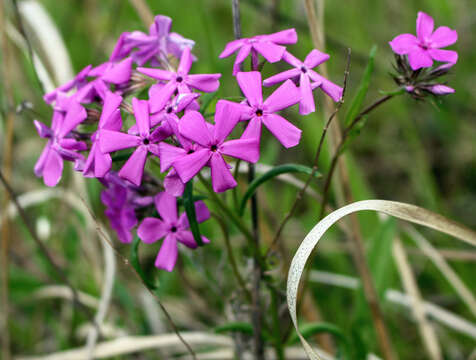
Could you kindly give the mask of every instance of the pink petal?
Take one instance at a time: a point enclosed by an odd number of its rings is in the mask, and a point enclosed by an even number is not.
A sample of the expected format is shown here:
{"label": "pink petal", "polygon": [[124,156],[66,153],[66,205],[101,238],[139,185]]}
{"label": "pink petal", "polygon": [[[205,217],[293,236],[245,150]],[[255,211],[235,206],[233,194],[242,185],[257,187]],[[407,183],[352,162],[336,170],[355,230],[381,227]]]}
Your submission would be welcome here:
{"label": "pink petal", "polygon": [[270,114],[263,117],[263,123],[268,129],[281,143],[284,147],[289,148],[298,145],[300,140],[301,134],[301,130],[282,117],[276,114]]}
{"label": "pink petal", "polygon": [[48,154],[45,160],[45,164],[42,173],[45,185],[52,187],[56,186],[61,178],[62,173],[63,169],[63,160],[57,152],[51,149]]}
{"label": "pink petal", "polygon": [[191,179],[207,164],[211,156],[212,152],[208,149],[201,149],[193,153],[180,158],[178,160],[174,161],[173,166],[179,175],[183,183],[187,183]]}
{"label": "pink petal", "polygon": [[261,122],[262,117],[260,117],[254,116],[248,123],[247,127],[246,128],[241,137],[241,139],[256,139],[259,143],[261,135],[261,128],[262,120]]}
{"label": "pink petal", "polygon": [[438,84],[430,87],[429,90],[430,91],[434,94],[439,95],[445,95],[454,93],[456,91],[452,88],[444,85]]}
{"label": "pink petal", "polygon": [[168,170],[174,161],[178,158],[187,154],[187,152],[182,148],[177,147],[166,143],[162,141],[159,145],[160,161],[160,168],[161,172]]}
{"label": "pink petal", "polygon": [[132,105],[137,125],[139,130],[139,134],[144,137],[149,135],[150,127],[149,111],[148,102],[145,100],[140,100],[136,98],[132,98]]}
{"label": "pink petal", "polygon": [[156,113],[164,109],[167,103],[174,92],[176,88],[176,84],[173,82],[169,82],[164,86],[160,88],[161,89],[150,94],[149,103],[149,109],[152,114]]}
{"label": "pink petal", "polygon": [[180,61],[178,68],[177,73],[180,74],[184,75],[189,73],[193,61],[192,60],[191,51],[190,47],[185,47],[182,53]]}
{"label": "pink petal", "polygon": [[[108,92],[104,101],[103,108],[101,114],[101,116],[99,122],[99,127],[102,128],[112,115],[112,114],[118,110],[118,108],[122,101],[122,97],[121,96],[111,92]],[[120,116],[120,111],[119,113],[119,118]]]}
{"label": "pink petal", "polygon": [[429,15],[423,12],[418,12],[417,22],[416,25],[416,29],[417,37],[422,41],[426,41],[431,35],[433,31],[434,27],[434,22],[433,18]]}
{"label": "pink petal", "polygon": [[300,77],[300,84],[299,88],[301,95],[299,110],[300,115],[306,115],[315,111],[315,105],[314,98],[310,82],[309,76],[303,73]]}
{"label": "pink petal", "polygon": [[431,41],[432,47],[441,48],[449,46],[453,44],[457,41],[458,37],[457,31],[445,26],[441,26],[440,28],[439,26],[431,36]]}
{"label": "pink petal", "polygon": [[43,173],[44,167],[45,166],[48,155],[51,150],[51,147],[49,141],[46,146],[44,148],[34,167],[34,172],[37,177],[41,177]]}
{"label": "pink petal", "polygon": [[248,101],[251,106],[258,106],[262,104],[262,86],[261,84],[262,80],[260,72],[253,71],[251,72],[239,72],[236,77],[239,85],[244,94]]}
{"label": "pink petal", "polygon": [[189,248],[194,249],[198,247],[197,243],[196,243],[193,235],[191,231],[181,231],[177,233],[177,240]]}
{"label": "pink petal", "polygon": [[51,129],[41,122],[37,120],[34,120],[34,125],[40,137],[44,138],[51,137],[52,135],[52,133]]}
{"label": "pink petal", "polygon": [[219,100],[216,106],[215,118],[215,123],[214,134],[215,140],[219,142],[223,142],[226,138],[232,131],[240,119],[240,111],[238,107],[232,105],[228,102],[223,100]]}
{"label": "pink petal", "polygon": [[251,50],[252,46],[249,44],[243,44],[235,59],[233,70],[233,75],[235,75],[240,71],[240,66],[249,54]]}
{"label": "pink petal", "polygon": [[[195,211],[196,217],[198,223],[201,223],[209,219],[211,215],[209,210],[205,203],[202,201],[198,201],[194,203],[195,207]],[[183,229],[187,229],[190,227],[186,213],[182,213],[179,219],[178,223],[180,228]]]}
{"label": "pink petal", "polygon": [[179,130],[180,134],[189,139],[194,141],[199,144],[206,147],[209,146],[212,140],[211,135],[204,118],[199,112],[195,111],[189,111],[183,116],[179,122]]}
{"label": "pink petal", "polygon": [[417,47],[418,48],[414,48],[408,55],[408,58],[410,65],[413,70],[417,70],[421,68],[430,67],[432,66],[433,62],[432,58],[430,57],[429,52]]}
{"label": "pink petal", "polygon": [[144,219],[137,229],[137,234],[140,239],[145,243],[149,244],[155,242],[167,234],[167,228],[164,223],[160,220],[156,218],[151,218],[149,217]]}
{"label": "pink petal", "polygon": [[281,60],[286,49],[284,46],[277,45],[271,42],[264,42],[261,41],[253,43],[253,49],[254,49],[265,58],[268,62],[273,63]]}
{"label": "pink petal", "polygon": [[157,257],[155,261],[155,265],[157,268],[165,270],[171,272],[173,269],[176,263],[178,255],[178,246],[174,235],[167,235],[164,240],[161,247]]}
{"label": "pink petal", "polygon": [[240,48],[243,44],[243,40],[240,39],[229,42],[225,47],[225,48],[219,56],[219,58],[225,58],[229,56]]}
{"label": "pink petal", "polygon": [[266,36],[267,40],[280,44],[294,44],[296,43],[298,39],[296,31],[293,27],[290,29],[284,30],[279,32],[273,33]]}
{"label": "pink petal", "polygon": [[136,70],[148,76],[159,80],[166,81],[171,80],[174,75],[174,73],[165,70],[157,69],[146,68],[142,67],[138,67]]}
{"label": "pink petal", "polygon": [[243,160],[248,162],[255,163],[259,160],[260,155],[259,146],[259,139],[255,138],[242,138],[228,141],[222,144],[220,151],[222,153],[229,156]]}
{"label": "pink petal", "polygon": [[104,153],[108,153],[128,148],[135,147],[141,144],[141,141],[139,137],[115,131],[105,130],[100,130],[99,140],[100,150]]}
{"label": "pink petal", "polygon": [[171,195],[166,192],[161,192],[155,196],[154,200],[156,208],[159,214],[167,223],[171,223],[175,222],[178,218],[177,209],[177,202],[175,197]]}
{"label": "pink petal", "polygon": [[322,52],[316,49],[313,49],[306,57],[304,61],[304,64],[309,68],[313,68],[321,64],[329,59],[331,57],[327,54]]}
{"label": "pink petal", "polygon": [[126,58],[126,59],[117,64],[116,64],[106,71],[102,77],[103,80],[109,83],[116,84],[122,84],[129,81],[131,75],[132,65],[132,58]]}
{"label": "pink petal", "polygon": [[399,55],[403,55],[407,54],[413,50],[417,45],[418,47],[418,39],[412,34],[403,34],[396,36],[393,40],[389,42],[389,44],[394,52]]}
{"label": "pink petal", "polygon": [[218,79],[221,77],[221,74],[195,74],[191,75],[188,75],[186,79],[186,83],[191,87],[204,92],[213,92],[218,89],[220,84]]}
{"label": "pink petal", "polygon": [[272,93],[266,100],[263,105],[265,106],[265,110],[270,113],[278,111],[293,105],[299,102],[301,97],[300,91],[294,84],[291,80],[287,80],[283,84]]}
{"label": "pink petal", "polygon": [[132,183],[137,186],[140,186],[147,157],[148,153],[146,146],[139,146],[128,159],[119,172],[119,176],[130,181]]}
{"label": "pink petal", "polygon": [[443,62],[452,63],[456,63],[458,59],[458,53],[455,51],[450,50],[434,49],[430,49],[429,48],[428,53],[434,60]]}
{"label": "pink petal", "polygon": [[303,62],[298,59],[293,55],[287,51],[285,51],[285,53],[283,55],[282,60],[297,68],[301,68],[304,64]]}
{"label": "pink petal", "polygon": [[63,122],[60,127],[58,134],[59,136],[63,137],[65,136],[78,125],[88,117],[86,111],[82,105],[75,101],[72,101],[67,112]]}
{"label": "pink petal", "polygon": [[317,74],[319,81],[315,83],[310,84],[314,90],[316,87],[319,87],[329,96],[336,102],[341,100],[343,93],[343,88],[332,82]]}
{"label": "pink petal", "polygon": [[298,69],[293,69],[287,70],[283,72],[279,73],[264,80],[264,83],[263,81],[264,86],[271,86],[278,83],[282,82],[288,79],[291,79],[300,75],[301,71]]}
{"label": "pink petal", "polygon": [[177,196],[182,196],[185,188],[185,184],[183,183],[178,175],[175,170],[176,169],[171,169],[164,179],[163,182],[164,187],[166,192],[174,196],[179,197]]}
{"label": "pink petal", "polygon": [[214,152],[210,160],[211,173],[212,185],[214,191],[218,193],[223,192],[227,190],[236,186],[237,184],[230,171],[226,163],[221,155]]}

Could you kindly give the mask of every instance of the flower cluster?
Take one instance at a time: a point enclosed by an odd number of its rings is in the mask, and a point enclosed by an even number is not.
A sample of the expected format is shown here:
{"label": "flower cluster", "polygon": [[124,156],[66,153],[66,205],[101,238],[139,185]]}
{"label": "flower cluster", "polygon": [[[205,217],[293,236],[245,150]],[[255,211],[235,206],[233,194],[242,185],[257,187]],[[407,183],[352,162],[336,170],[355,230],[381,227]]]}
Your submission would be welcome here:
{"label": "flower cluster", "polygon": [[[79,72],[74,79],[45,95],[44,99],[54,109],[50,128],[35,120],[39,135],[48,141],[35,167],[35,174],[43,178],[46,185],[55,186],[61,178],[64,160],[74,162],[74,168],[85,176],[99,179],[105,188],[101,196],[111,225],[121,242],[130,243],[133,239],[133,230],[138,224],[137,235],[146,244],[165,238],[154,265],[171,272],[176,262],[179,242],[190,248],[196,248],[198,243],[209,243],[207,238],[195,238],[189,230],[189,220],[185,214],[178,215],[177,198],[183,195],[186,186],[205,168],[209,168],[212,188],[218,194],[238,185],[231,172],[230,157],[255,164],[260,158],[261,133],[263,125],[286,149],[299,145],[302,131],[279,113],[283,110],[298,103],[301,116],[316,111],[313,91],[319,88],[336,102],[341,100],[343,89],[318,73],[315,68],[330,58],[315,48],[301,61],[289,52],[285,46],[297,43],[297,35],[294,29],[229,42],[219,57],[224,58],[237,53],[232,71],[244,97],[241,103],[220,99],[216,102],[213,123],[206,120],[200,97],[202,93],[212,93],[218,91],[221,74],[196,74],[191,70],[197,58],[191,53],[195,42],[171,31],[171,18],[158,14],[148,34],[137,31],[121,34],[108,61],[96,67],[89,65]],[[420,13],[417,28],[418,38],[404,33],[390,43],[398,54],[408,56],[412,71],[432,64],[432,59],[454,63],[457,57],[437,48],[451,44],[456,35],[446,28],[439,28],[433,33],[433,22]],[[274,63],[282,60],[292,67],[263,81],[260,70],[266,62]],[[203,202],[195,202],[196,223],[203,222],[211,216]],[[422,83],[409,83],[404,76],[400,81],[411,92],[421,91]],[[261,87],[280,84],[265,100]],[[158,163],[161,175],[148,170],[147,162]],[[436,93],[446,91],[443,85],[430,87],[426,90]],[[244,60],[251,55],[250,71],[244,71]],[[147,97],[142,94],[148,88]]]}
{"label": "flower cluster", "polygon": [[[454,93],[454,89],[438,82],[439,78],[447,73],[452,66],[457,62],[458,56],[457,51],[441,49],[456,43],[458,37],[457,32],[445,26],[441,26],[434,30],[434,21],[431,16],[423,12],[419,12],[417,17],[416,28],[416,36],[412,34],[401,34],[397,36],[389,43],[393,51],[396,55],[396,64],[395,68],[398,73],[394,78],[396,83],[401,86],[416,99],[421,99],[429,94],[439,96]],[[445,64],[433,67],[434,61],[442,62]]]}

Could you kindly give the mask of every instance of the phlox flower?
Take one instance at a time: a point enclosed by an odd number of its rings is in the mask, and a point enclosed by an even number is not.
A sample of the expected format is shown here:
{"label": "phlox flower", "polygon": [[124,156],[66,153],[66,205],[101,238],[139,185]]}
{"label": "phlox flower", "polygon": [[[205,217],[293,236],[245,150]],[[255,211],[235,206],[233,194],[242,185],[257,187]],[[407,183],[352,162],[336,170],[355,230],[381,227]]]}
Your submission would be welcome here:
{"label": "phlox flower", "polygon": [[205,92],[213,92],[217,90],[219,86],[219,79],[222,74],[189,74],[192,64],[192,57],[190,47],[184,47],[178,68],[176,72],[167,70],[138,67],[137,70],[146,75],[159,80],[167,82],[163,90],[164,94],[173,93],[178,89],[178,93],[188,93],[192,92],[190,88],[196,89]]}
{"label": "phlox flower", "polygon": [[89,177],[95,177],[99,178],[104,177],[111,168],[112,162],[111,157],[109,153],[104,153],[100,150],[99,143],[99,139],[103,130],[120,131],[122,126],[122,120],[119,107],[122,101],[122,97],[111,92],[107,92],[98,125],[98,130],[92,134],[91,139],[92,144],[89,155],[86,161],[83,172],[84,176]]}
{"label": "phlox flower", "polygon": [[63,169],[63,160],[71,161],[75,161],[76,168],[79,169],[84,157],[76,151],[83,151],[87,149],[87,145],[83,142],[75,140],[69,133],[79,124],[86,119],[87,115],[86,111],[77,101],[70,101],[68,109],[65,113],[58,111],[54,111],[52,119],[51,129],[39,121],[35,120],[34,123],[40,137],[49,139],[34,168],[35,176],[42,177],[46,186],[56,186],[61,177]]}
{"label": "phlox flower", "polygon": [[458,37],[457,32],[445,26],[440,26],[434,32],[434,21],[431,16],[423,12],[418,12],[416,27],[417,36],[405,33],[397,36],[389,43],[395,53],[399,55],[407,55],[410,65],[413,70],[417,70],[421,68],[431,67],[433,64],[433,60],[454,64],[458,60],[458,55],[456,51],[446,50],[440,49],[456,43]]}
{"label": "phlox flower", "polygon": [[149,27],[149,35],[139,31],[135,31],[127,35],[125,42],[129,45],[139,50],[133,52],[132,57],[137,64],[141,66],[150,61],[154,66],[159,64],[158,59],[167,61],[167,57],[170,53],[177,58],[181,57],[183,50],[187,47],[191,49],[195,43],[193,40],[187,39],[180,35],[174,32],[170,32],[172,22],[172,18],[162,15],[157,15],[154,19],[154,23]]}
{"label": "phlox flower", "polygon": [[62,95],[66,98],[67,93],[74,88],[78,90],[84,87],[88,82],[87,78],[92,68],[92,65],[89,65],[84,68],[71,80],[52,91],[44,95],[43,99],[47,104],[51,104],[58,99],[59,96]]}
{"label": "phlox flower", "polygon": [[240,139],[225,141],[226,137],[230,134],[240,118],[240,114],[238,109],[223,101],[219,101],[216,106],[215,121],[215,125],[207,124],[202,115],[196,111],[188,111],[181,119],[179,123],[179,131],[182,136],[196,143],[198,147],[194,150],[190,151],[184,156],[178,156],[174,159],[167,160],[167,156],[173,157],[173,155],[165,155],[165,161],[170,161],[183,183],[187,183],[205,166],[210,166],[211,172],[212,185],[215,192],[222,192],[237,185],[223,156],[226,155],[246,161],[254,163],[258,161],[259,157],[259,145],[258,140],[254,138]]}
{"label": "phlox flower", "polygon": [[261,129],[263,124],[280,142],[284,147],[289,148],[295,146],[299,143],[301,135],[301,130],[284,118],[275,113],[299,102],[301,98],[300,91],[291,80],[287,80],[278,88],[263,102],[262,89],[262,81],[260,72],[239,72],[236,78],[241,89],[247,100],[239,104],[234,104],[235,108],[239,109],[241,120],[250,120],[242,138],[255,138],[259,140],[261,135]]}
{"label": "phlox flower", "polygon": [[[178,244],[179,242],[192,249],[198,246],[194,239],[192,232],[188,230],[190,226],[187,217],[185,213],[178,215],[176,198],[165,192],[160,192],[154,199],[155,206],[161,219],[148,217],[144,219],[138,228],[137,235],[143,242],[148,244],[153,243],[160,239],[164,238],[162,245],[155,261],[155,267],[168,271],[172,271],[176,263],[178,255]],[[195,210],[198,224],[210,218],[210,213],[207,207],[202,201],[195,202]],[[206,237],[202,236],[202,240],[205,244],[210,242]]]}
{"label": "phlox flower", "polygon": [[104,153],[109,153],[120,150],[130,148],[136,148],[119,172],[119,176],[128,180],[138,187],[141,183],[147,156],[149,152],[159,157],[159,152],[158,143],[166,137],[162,133],[162,129],[151,130],[149,112],[149,106],[147,101],[133,98],[132,104],[138,130],[138,134],[128,134],[118,131],[114,131],[106,129],[101,129],[100,140],[100,150]]}
{"label": "phlox flower", "polygon": [[233,70],[233,75],[236,75],[240,70],[241,65],[250,53],[252,54],[253,68],[258,67],[258,54],[262,55],[268,62],[273,63],[281,60],[286,49],[283,45],[289,44],[293,44],[297,42],[297,34],[295,29],[289,29],[274,33],[256,36],[249,38],[244,38],[235,40],[228,43],[223,51],[219,56],[219,58],[225,58],[238,51],[238,53],[235,59]]}
{"label": "phlox flower", "polygon": [[306,115],[315,111],[315,104],[313,94],[313,89],[319,87],[335,101],[339,101],[342,96],[343,88],[326,79],[312,69],[328,60],[330,56],[315,49],[308,54],[303,62],[299,60],[287,51],[284,54],[282,59],[294,67],[293,69],[287,70],[264,80],[264,86],[270,86],[289,79],[292,79],[299,83],[299,88],[301,95],[299,110],[301,115]]}

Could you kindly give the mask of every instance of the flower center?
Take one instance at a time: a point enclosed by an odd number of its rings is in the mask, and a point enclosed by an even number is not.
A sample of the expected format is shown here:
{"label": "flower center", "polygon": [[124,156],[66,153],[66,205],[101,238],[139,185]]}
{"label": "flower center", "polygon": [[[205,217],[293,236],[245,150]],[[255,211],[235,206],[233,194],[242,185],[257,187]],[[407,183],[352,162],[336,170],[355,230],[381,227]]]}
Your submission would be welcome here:
{"label": "flower center", "polygon": [[171,230],[170,231],[174,233],[177,232],[177,227],[176,226],[172,226]]}
{"label": "flower center", "polygon": [[150,143],[149,139],[145,138],[144,140],[143,138],[143,143],[144,145],[148,145]]}
{"label": "flower center", "polygon": [[263,114],[263,110],[261,109],[257,109],[255,113],[258,117],[261,117]]}
{"label": "flower center", "polygon": [[306,74],[307,70],[305,66],[303,66],[302,65],[301,70],[304,74],[305,72]]}
{"label": "flower center", "polygon": [[176,79],[176,81],[180,83],[180,82],[184,81],[183,80],[182,76],[178,76]]}
{"label": "flower center", "polygon": [[187,152],[187,154],[191,154],[195,152],[193,151],[195,150],[191,149]]}
{"label": "flower center", "polygon": [[212,150],[210,151],[216,152],[218,150],[217,145],[212,145],[210,149]]}
{"label": "flower center", "polygon": [[172,107],[168,107],[166,111],[168,114],[172,113],[173,109]]}

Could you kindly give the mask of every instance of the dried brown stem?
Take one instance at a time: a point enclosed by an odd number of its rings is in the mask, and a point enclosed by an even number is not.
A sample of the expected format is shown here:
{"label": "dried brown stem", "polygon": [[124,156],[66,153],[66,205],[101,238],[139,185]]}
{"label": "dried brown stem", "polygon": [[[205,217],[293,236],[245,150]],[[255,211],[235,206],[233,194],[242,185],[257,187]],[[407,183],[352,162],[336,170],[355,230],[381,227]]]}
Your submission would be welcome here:
{"label": "dried brown stem", "polygon": [[152,12],[147,4],[144,0],[129,0],[132,6],[134,7],[142,21],[145,27],[148,29],[149,25],[153,23],[154,19],[153,13]]}

